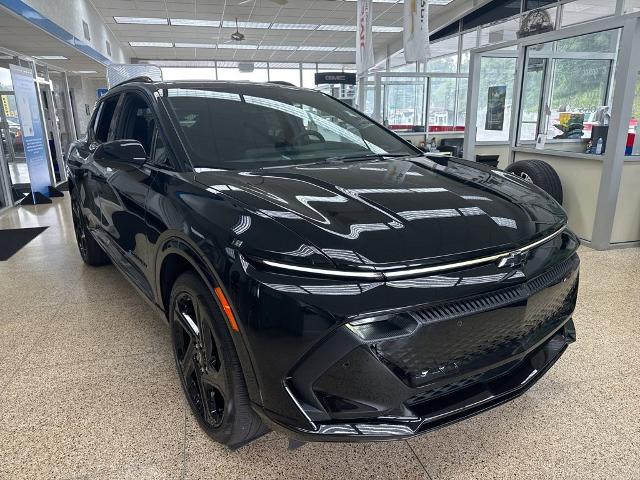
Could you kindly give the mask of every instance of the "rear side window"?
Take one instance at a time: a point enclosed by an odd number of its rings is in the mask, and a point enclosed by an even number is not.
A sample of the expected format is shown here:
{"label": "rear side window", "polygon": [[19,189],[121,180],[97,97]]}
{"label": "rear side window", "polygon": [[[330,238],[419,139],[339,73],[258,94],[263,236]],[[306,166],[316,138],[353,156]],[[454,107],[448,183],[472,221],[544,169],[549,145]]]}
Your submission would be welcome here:
{"label": "rear side window", "polygon": [[114,96],[114,97],[107,99],[100,104],[94,125],[94,140],[100,142],[106,142],[108,139],[109,133],[115,110],[118,102],[119,96]]}

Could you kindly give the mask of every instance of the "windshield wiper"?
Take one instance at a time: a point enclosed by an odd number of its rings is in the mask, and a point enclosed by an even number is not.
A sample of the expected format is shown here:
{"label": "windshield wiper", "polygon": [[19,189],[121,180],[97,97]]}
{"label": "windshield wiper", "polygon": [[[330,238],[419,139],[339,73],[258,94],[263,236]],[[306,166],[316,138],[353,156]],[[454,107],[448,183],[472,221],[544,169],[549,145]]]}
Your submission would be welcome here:
{"label": "windshield wiper", "polygon": [[327,162],[344,162],[364,160],[373,159],[383,159],[386,157],[409,157],[411,154],[387,153],[374,153],[370,154],[365,154],[345,155],[329,157],[324,160]]}

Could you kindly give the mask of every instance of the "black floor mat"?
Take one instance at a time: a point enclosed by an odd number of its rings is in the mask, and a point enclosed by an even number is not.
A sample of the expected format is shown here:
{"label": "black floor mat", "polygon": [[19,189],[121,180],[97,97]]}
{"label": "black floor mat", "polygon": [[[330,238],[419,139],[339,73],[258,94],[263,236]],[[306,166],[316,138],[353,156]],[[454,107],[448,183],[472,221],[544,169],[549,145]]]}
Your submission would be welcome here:
{"label": "black floor mat", "polygon": [[33,239],[49,227],[35,227],[33,228],[9,229],[4,229],[0,230],[0,261],[4,261],[9,259],[18,251]]}

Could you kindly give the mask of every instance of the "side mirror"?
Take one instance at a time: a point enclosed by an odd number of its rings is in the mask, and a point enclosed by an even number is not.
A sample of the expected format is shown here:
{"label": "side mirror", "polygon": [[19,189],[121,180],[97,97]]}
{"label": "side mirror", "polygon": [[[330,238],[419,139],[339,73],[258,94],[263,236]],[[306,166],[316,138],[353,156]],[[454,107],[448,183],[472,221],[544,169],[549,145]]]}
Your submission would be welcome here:
{"label": "side mirror", "polygon": [[121,162],[132,165],[139,166],[143,165],[146,161],[147,155],[144,148],[141,143],[136,140],[116,140],[98,145],[93,154],[94,160],[101,161]]}

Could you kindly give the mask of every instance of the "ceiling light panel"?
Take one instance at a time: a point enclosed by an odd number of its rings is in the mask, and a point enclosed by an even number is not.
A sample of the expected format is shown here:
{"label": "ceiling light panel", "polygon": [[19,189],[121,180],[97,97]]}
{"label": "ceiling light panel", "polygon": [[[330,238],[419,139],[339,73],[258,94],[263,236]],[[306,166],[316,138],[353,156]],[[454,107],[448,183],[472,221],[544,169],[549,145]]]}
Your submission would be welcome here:
{"label": "ceiling light panel", "polygon": [[[237,28],[261,29],[268,29],[272,23],[264,22],[237,21]],[[236,28],[236,21],[228,21],[224,20],[223,23],[223,28]]]}
{"label": "ceiling light panel", "polygon": [[72,71],[72,73],[77,74],[95,74],[98,72],[94,70],[78,70],[76,71]]}
{"label": "ceiling light panel", "polygon": [[175,43],[175,47],[178,48],[196,48],[205,49],[209,48],[213,49],[217,47],[216,44],[196,43]]}
{"label": "ceiling light panel", "polygon": [[402,32],[403,28],[402,27],[382,26],[372,26],[372,31],[376,33],[393,33]]}
{"label": "ceiling light panel", "polygon": [[176,26],[185,26],[208,27],[212,27],[216,28],[220,27],[220,20],[207,20],[185,19],[177,19],[171,18],[170,21],[171,25]]}
{"label": "ceiling light panel", "polygon": [[255,45],[240,43],[229,43],[227,44],[219,44],[218,47],[220,49],[244,49],[249,50],[253,49],[254,50],[258,48],[258,47],[259,46]]}
{"label": "ceiling light panel", "polygon": [[34,56],[34,58],[42,60],[68,60],[70,59],[66,57],[61,55],[42,55],[38,56]]}
{"label": "ceiling light panel", "polygon": [[121,24],[133,24],[156,25],[164,25],[168,24],[167,18],[162,18],[140,17],[129,17],[113,16],[115,22]]}
{"label": "ceiling light panel", "polygon": [[326,46],[301,46],[296,50],[301,51],[334,51],[336,47]]}
{"label": "ceiling light panel", "polygon": [[261,50],[277,50],[284,51],[297,50],[298,48],[297,46],[289,45],[260,45],[259,48]]}
{"label": "ceiling light panel", "polygon": [[355,25],[319,25],[317,29],[317,30],[322,31],[336,31],[351,32],[355,32],[357,29]]}
{"label": "ceiling light panel", "polygon": [[166,48],[170,48],[174,46],[174,44],[169,42],[146,42],[134,41],[130,41],[129,44],[132,47],[151,47]]}
{"label": "ceiling light panel", "polygon": [[278,30],[316,30],[319,25],[315,24],[301,24],[279,23],[274,23],[271,25],[271,29]]}
{"label": "ceiling light panel", "polygon": [[338,52],[355,52],[357,48],[353,47],[338,47],[333,51]]}

